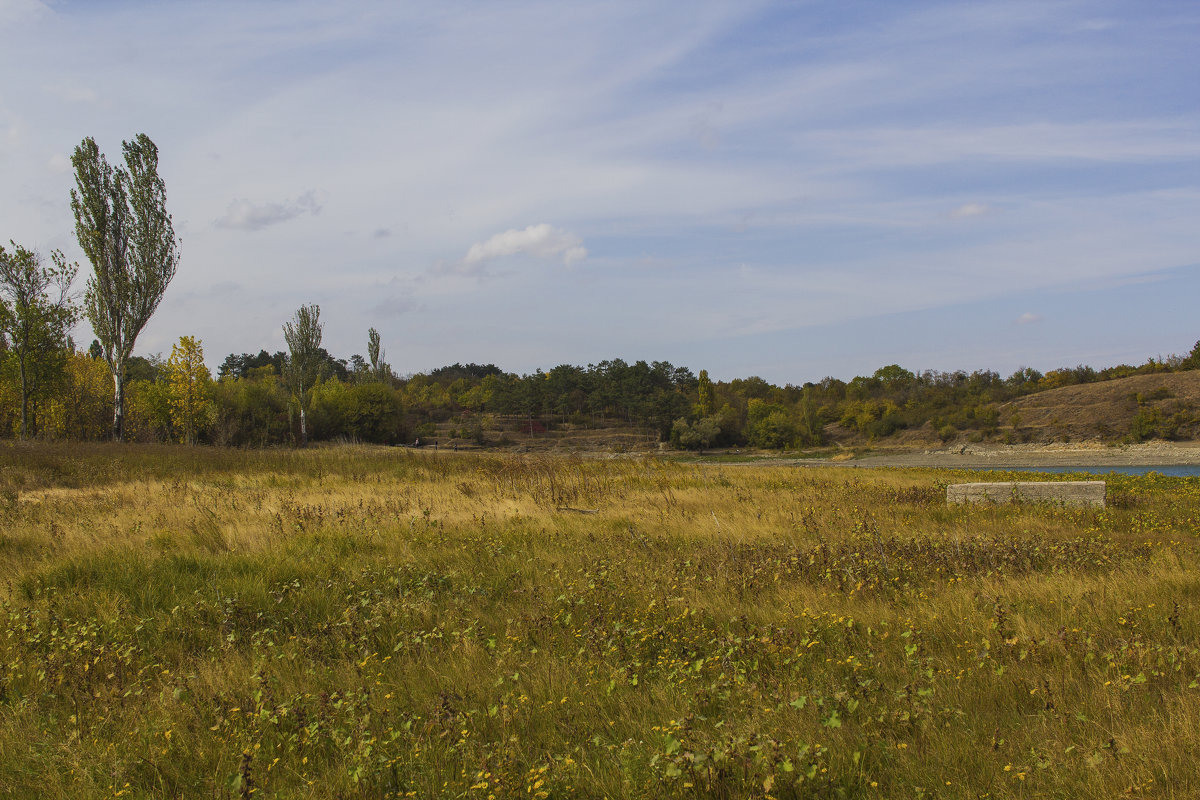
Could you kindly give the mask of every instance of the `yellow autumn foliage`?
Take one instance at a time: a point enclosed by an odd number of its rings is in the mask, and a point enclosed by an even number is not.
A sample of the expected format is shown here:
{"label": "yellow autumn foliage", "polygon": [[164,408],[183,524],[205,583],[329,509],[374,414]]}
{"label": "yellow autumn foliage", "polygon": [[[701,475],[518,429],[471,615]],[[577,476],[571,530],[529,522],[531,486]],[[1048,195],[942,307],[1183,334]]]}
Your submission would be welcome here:
{"label": "yellow autumn foliage", "polygon": [[172,347],[172,353],[166,364],[169,406],[174,429],[182,442],[194,444],[198,435],[210,425],[213,417],[213,396],[211,375],[203,359],[203,347],[196,337],[182,336],[177,344]]}

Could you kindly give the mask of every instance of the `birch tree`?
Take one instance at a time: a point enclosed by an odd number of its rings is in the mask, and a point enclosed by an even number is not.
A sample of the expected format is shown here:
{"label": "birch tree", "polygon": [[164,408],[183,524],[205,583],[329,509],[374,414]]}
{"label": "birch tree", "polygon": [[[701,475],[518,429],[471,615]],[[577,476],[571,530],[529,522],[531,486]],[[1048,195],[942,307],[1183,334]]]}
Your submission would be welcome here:
{"label": "birch tree", "polygon": [[320,370],[325,361],[325,353],[321,350],[322,327],[319,321],[320,306],[314,304],[298,308],[292,320],[284,324],[283,331],[288,353],[284,366],[284,379],[299,408],[301,433],[301,447],[307,445],[307,412],[311,403],[313,387],[320,376]]}
{"label": "birch tree", "polygon": [[91,137],[85,138],[72,155],[77,187],[71,191],[71,205],[76,221],[76,238],[94,269],[85,293],[85,309],[113,378],[114,390],[113,439],[123,441],[125,368],[137,338],[157,308],[178,266],[178,242],[166,206],[165,185],[158,173],[158,147],[144,134],[139,134],[131,141],[123,142],[124,167],[112,167]]}

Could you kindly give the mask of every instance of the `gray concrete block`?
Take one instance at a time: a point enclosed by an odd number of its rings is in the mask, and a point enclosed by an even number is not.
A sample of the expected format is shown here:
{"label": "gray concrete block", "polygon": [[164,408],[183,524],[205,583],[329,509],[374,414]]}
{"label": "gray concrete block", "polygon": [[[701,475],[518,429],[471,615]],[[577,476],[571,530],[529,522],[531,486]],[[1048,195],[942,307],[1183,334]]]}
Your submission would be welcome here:
{"label": "gray concrete block", "polygon": [[1087,507],[1104,507],[1106,498],[1106,485],[1104,481],[1074,481],[1056,482],[1010,481],[954,484],[947,486],[947,504],[955,504],[988,502],[993,503],[1024,502],[1045,503]]}

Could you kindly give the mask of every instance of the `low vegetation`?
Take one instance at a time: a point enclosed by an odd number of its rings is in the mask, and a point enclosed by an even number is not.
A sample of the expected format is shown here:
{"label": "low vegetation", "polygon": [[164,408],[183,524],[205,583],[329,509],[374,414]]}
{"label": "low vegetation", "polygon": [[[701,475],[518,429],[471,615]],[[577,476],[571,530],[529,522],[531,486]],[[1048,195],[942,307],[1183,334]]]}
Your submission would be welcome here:
{"label": "low vegetation", "polygon": [[944,472],[692,465],[648,459],[583,460],[345,447],[282,451],[136,446],[9,444],[0,447],[0,619],[0,788],[12,797],[830,797],[875,798],[1186,797],[1200,794],[1195,766],[1200,739],[1199,482],[1194,479],[1110,477],[1108,508],[946,507],[943,484],[965,476]]}

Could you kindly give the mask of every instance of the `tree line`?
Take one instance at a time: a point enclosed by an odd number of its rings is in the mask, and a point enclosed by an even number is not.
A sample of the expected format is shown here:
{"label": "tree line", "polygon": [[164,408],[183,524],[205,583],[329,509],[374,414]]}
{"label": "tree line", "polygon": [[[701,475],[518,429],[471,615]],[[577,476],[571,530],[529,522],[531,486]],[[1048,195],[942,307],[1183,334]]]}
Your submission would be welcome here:
{"label": "tree line", "polygon": [[[1200,367],[1200,343],[1189,355],[1099,370],[1081,366],[1044,373],[1024,368],[1004,378],[994,371],[915,373],[893,364],[846,382],[832,377],[806,384],[777,386],[757,377],[721,381],[666,362],[610,360],[584,366],[562,365],[525,374],[509,373],[492,364],[458,363],[416,374],[398,376],[378,351],[378,332],[367,331],[368,357],[337,358],[321,346],[319,308],[307,305],[289,321],[297,350],[228,354],[215,376],[209,374],[200,340],[184,335],[166,358],[131,356],[126,364],[124,438],[137,441],[180,441],[235,446],[301,445],[310,440],[346,440],[395,444],[445,437],[481,444],[556,431],[613,428],[633,429],[682,449],[745,447],[784,449],[821,446],[832,433],[879,440],[905,430],[922,428],[946,440],[960,436],[991,437],[1012,420],[1001,419],[1000,406],[1009,400],[1057,387],[1151,373],[1178,371]],[[98,342],[87,351],[69,346],[58,351],[55,372],[39,371],[27,408],[21,404],[18,352],[9,346],[0,375],[0,430],[5,435],[87,440],[111,439],[114,401],[110,368]]]}
{"label": "tree line", "polygon": [[[243,446],[307,443],[312,438],[397,443],[434,438],[439,430],[483,444],[508,431],[537,435],[554,428],[631,427],[685,449],[745,446],[780,449],[823,445],[831,428],[875,440],[908,429],[928,427],[944,440],[963,434],[994,436],[1003,423],[998,406],[1017,397],[1062,386],[1200,367],[1200,341],[1189,354],[1099,370],[1079,365],[1044,373],[1025,367],[1004,378],[994,371],[914,373],[894,363],[846,382],[831,377],[801,385],[776,386],[758,377],[721,381],[666,362],[610,360],[584,367],[565,364],[519,376],[491,364],[455,364],[403,377],[392,371],[376,329],[367,330],[366,356],[335,357],[323,347],[319,305],[302,305],[282,327],[286,351],[228,354],[214,379],[205,364],[202,342],[182,335],[167,358],[134,356],[135,341],[159,305],[181,258],[153,141],[143,134],[123,144],[124,165],[112,167],[90,137],[74,151],[75,187],[70,194],[76,237],[93,270],[81,296],[71,289],[79,269],[56,250],[46,259],[14,242],[0,250],[0,436],[198,442]],[[77,348],[69,333],[86,316],[97,337],[86,351]]]}

